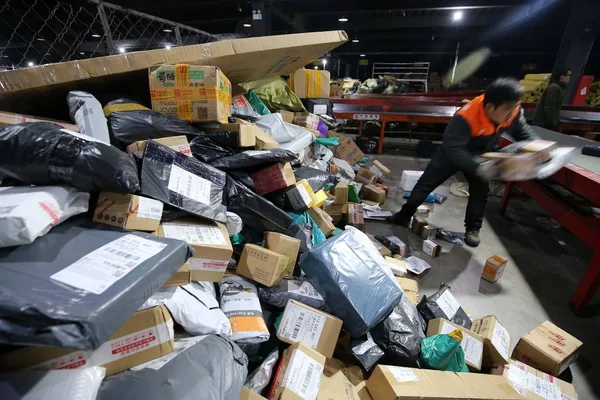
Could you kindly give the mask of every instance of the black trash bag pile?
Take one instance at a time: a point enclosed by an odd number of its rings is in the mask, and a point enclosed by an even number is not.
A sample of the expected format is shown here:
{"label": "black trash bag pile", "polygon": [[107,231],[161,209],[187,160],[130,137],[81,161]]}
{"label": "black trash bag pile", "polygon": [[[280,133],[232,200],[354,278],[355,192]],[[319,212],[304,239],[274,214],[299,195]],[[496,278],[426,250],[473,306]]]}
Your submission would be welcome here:
{"label": "black trash bag pile", "polygon": [[120,98],[109,102],[105,105],[104,110],[107,117],[111,143],[116,146],[123,148],[137,141],[161,138],[180,135],[189,135],[196,136],[202,134],[202,131],[194,127],[185,121],[153,111],[132,100],[124,98]]}
{"label": "black trash bag pile", "polygon": [[235,150],[227,146],[218,143],[208,135],[204,134],[192,138],[190,142],[190,147],[193,157],[205,163],[210,163],[217,159],[235,154]]}
{"label": "black trash bag pile", "polygon": [[0,174],[31,185],[51,185],[68,184],[80,190],[87,192],[102,190],[124,193],[135,193],[141,190],[137,167],[132,157],[115,147],[67,130],[56,124],[47,122],[33,122],[7,126],[0,130]]}
{"label": "black trash bag pile", "polygon": [[210,164],[214,167],[226,172],[231,170],[258,169],[262,167],[266,167],[273,164],[289,162],[297,160],[297,156],[292,151],[276,148],[278,149],[266,150],[248,150],[215,160]]}
{"label": "black trash bag pile", "polygon": [[427,323],[431,320],[438,318],[443,318],[463,327],[467,329],[470,329],[472,325],[472,321],[454,297],[450,291],[450,286],[442,283],[439,289],[431,297],[423,296],[423,297],[417,306],[419,312]]}

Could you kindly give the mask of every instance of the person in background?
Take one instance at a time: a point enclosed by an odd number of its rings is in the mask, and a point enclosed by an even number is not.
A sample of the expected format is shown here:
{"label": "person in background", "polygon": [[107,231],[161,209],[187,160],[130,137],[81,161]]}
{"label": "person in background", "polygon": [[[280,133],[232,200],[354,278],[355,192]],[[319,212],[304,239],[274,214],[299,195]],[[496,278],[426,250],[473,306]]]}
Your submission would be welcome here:
{"label": "person in background", "polygon": [[390,222],[407,227],[417,208],[435,188],[459,171],[463,172],[469,184],[469,196],[465,218],[465,244],[474,247],[480,244],[479,232],[482,226],[483,219],[489,193],[489,181],[499,175],[495,163],[483,159],[479,155],[493,150],[502,134],[506,133],[518,140],[533,140],[538,138],[532,128],[527,124],[520,103],[524,93],[524,89],[519,82],[511,78],[498,78],[486,88],[485,93],[466,104],[451,119],[443,135],[443,143],[433,157],[400,211],[390,218]]}
{"label": "person in background", "polygon": [[565,67],[554,72],[551,77],[550,83],[542,95],[536,108],[532,122],[535,125],[551,130],[556,130],[560,122],[560,112],[563,101],[563,93],[571,78],[571,70]]}

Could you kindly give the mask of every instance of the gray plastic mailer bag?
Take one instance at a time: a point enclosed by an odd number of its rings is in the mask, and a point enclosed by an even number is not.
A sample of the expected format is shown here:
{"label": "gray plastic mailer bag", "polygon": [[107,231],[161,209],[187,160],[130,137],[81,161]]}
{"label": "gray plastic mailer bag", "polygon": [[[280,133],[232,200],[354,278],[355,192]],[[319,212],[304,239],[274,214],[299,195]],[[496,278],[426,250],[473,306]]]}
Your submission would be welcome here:
{"label": "gray plastic mailer bag", "polygon": [[443,282],[440,286],[439,290],[429,297],[424,296],[418,304],[417,309],[427,323],[431,320],[438,318],[443,318],[463,327],[467,329],[470,329],[472,325],[472,321],[463,309],[451,292],[450,287]]}
{"label": "gray plastic mailer bag", "polygon": [[158,400],[176,399],[181,400],[238,400],[247,375],[247,357],[235,343],[219,335],[175,339],[175,349],[173,353],[116,375],[110,376],[102,382],[97,400],[129,399]]}
{"label": "gray plastic mailer bag", "polygon": [[326,241],[302,255],[300,265],[309,280],[324,298],[328,307],[332,310],[333,314],[344,321],[344,329],[354,337],[359,338],[389,315],[395,306],[399,303],[402,293],[401,289],[393,277],[384,270],[385,261],[367,235],[352,227],[347,226],[344,232]]}
{"label": "gray plastic mailer bag", "polygon": [[225,223],[227,222],[226,207],[223,202],[226,179],[226,174],[210,166],[149,139],[144,152],[141,173],[141,193],[201,217]]}
{"label": "gray plastic mailer bag", "polygon": [[116,230],[94,224],[81,217],[64,222],[31,244],[0,249],[0,343],[8,343],[16,345],[36,345],[88,350],[97,348],[128,319],[155,290],[161,287],[192,254],[190,247],[182,241],[156,237],[146,233]]}

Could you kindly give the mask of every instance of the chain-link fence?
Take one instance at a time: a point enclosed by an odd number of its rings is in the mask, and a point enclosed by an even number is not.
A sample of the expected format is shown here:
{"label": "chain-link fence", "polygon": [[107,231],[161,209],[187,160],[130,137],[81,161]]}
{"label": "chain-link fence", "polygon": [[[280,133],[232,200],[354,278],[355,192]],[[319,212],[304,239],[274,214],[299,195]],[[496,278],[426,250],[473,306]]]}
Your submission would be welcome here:
{"label": "chain-link fence", "polygon": [[95,0],[68,3],[50,0],[4,0],[4,4],[0,6],[0,70],[19,68],[57,62],[89,58],[127,52],[171,47],[215,41],[217,37],[201,30],[108,3]]}

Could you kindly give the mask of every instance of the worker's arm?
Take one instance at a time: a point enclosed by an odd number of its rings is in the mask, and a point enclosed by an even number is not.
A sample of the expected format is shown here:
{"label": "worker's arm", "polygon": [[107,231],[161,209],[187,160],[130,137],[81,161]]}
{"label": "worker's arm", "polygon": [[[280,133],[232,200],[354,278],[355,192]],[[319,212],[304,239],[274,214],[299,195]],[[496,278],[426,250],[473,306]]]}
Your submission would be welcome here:
{"label": "worker's arm", "polygon": [[445,130],[443,136],[443,149],[448,158],[464,172],[474,174],[478,167],[484,160],[479,157],[468,150],[467,146],[471,138],[471,130],[469,125],[465,119],[459,115],[455,115],[450,121]]}
{"label": "worker's arm", "polygon": [[539,136],[535,132],[532,127],[528,124],[525,118],[523,109],[521,108],[518,115],[515,119],[511,125],[511,127],[508,131],[511,137],[518,141],[533,140],[539,139]]}
{"label": "worker's arm", "polygon": [[552,128],[556,128],[560,122],[560,112],[557,113],[556,110],[560,110],[561,102],[561,90],[559,86],[554,83],[547,88],[544,101],[543,107],[543,111],[545,116],[544,120],[548,123],[552,124]]}

